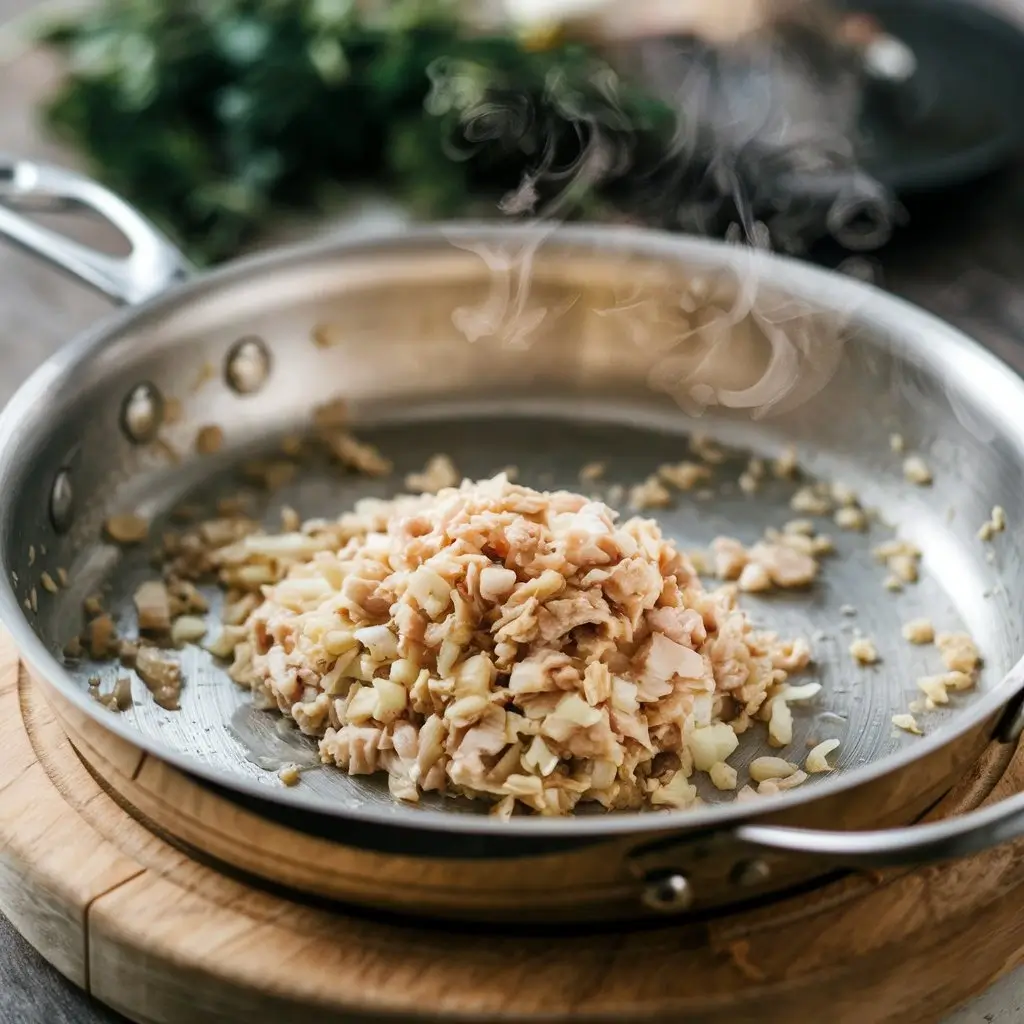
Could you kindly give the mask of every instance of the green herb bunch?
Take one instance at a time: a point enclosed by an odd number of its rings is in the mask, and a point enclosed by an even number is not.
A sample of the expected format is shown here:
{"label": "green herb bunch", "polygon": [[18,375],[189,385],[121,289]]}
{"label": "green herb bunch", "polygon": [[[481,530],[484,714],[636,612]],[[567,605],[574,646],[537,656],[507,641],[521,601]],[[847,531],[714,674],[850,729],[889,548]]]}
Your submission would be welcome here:
{"label": "green herb bunch", "polygon": [[93,13],[48,30],[45,38],[66,56],[67,77],[46,112],[57,132],[87,154],[95,174],[150,215],[201,264],[231,257],[281,211],[324,212],[353,184],[386,188],[423,216],[448,216],[480,207],[512,216],[572,216],[615,208],[625,175],[639,160],[656,167],[675,132],[675,115],[663,103],[621,82],[601,56],[581,44],[532,45],[513,36],[472,32],[461,23],[453,0],[108,0]]}

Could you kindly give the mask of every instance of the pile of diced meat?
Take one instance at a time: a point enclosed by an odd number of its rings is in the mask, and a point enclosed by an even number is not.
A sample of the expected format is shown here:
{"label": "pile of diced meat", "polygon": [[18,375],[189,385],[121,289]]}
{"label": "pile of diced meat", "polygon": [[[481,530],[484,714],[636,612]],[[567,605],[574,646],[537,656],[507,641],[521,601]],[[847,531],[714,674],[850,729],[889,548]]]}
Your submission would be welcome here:
{"label": "pile of diced meat", "polygon": [[416,497],[364,501],[338,521],[313,521],[282,535],[248,531],[202,557],[227,586],[248,594],[220,642],[222,653],[233,650],[232,678],[251,689],[260,706],[276,707],[319,741],[321,758],[355,775],[386,771],[393,796],[414,802],[426,790],[492,801],[499,816],[524,808],[546,815],[567,814],[584,800],[611,809],[690,806],[698,802],[695,773],[706,772],[719,789],[735,789],[737,773],[726,762],[753,718],[766,720],[773,745],[784,746],[792,737],[786,677],[808,664],[808,645],[754,629],[736,602],[736,586],[706,591],[689,560],[650,520],[635,518],[620,524],[611,508],[576,494],[538,492],[499,477]]}

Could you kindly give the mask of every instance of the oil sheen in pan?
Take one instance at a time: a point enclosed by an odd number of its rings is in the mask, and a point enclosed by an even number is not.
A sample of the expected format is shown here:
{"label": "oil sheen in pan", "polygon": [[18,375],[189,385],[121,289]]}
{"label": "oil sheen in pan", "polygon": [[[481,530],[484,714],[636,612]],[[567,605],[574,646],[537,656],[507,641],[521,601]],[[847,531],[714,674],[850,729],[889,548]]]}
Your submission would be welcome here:
{"label": "oil sheen in pan", "polygon": [[[794,744],[782,752],[768,748],[764,728],[751,729],[731,761],[741,770],[752,758],[769,752],[802,762],[811,743],[834,737],[843,741],[835,759],[840,768],[883,757],[915,739],[890,728],[890,718],[916,697],[915,678],[942,670],[935,648],[911,646],[900,635],[901,622],[927,614],[939,630],[963,628],[947,591],[958,582],[927,575],[900,595],[889,594],[882,585],[886,570],[873,559],[871,548],[894,534],[878,524],[865,534],[842,531],[823,518],[819,529],[835,538],[837,553],[824,559],[820,581],[808,592],[741,596],[756,625],[811,640],[816,666],[803,678],[821,681],[824,690],[809,707],[795,707]],[[610,485],[639,483],[662,463],[691,458],[684,435],[644,426],[505,415],[498,417],[435,419],[358,430],[359,437],[377,444],[395,463],[394,476],[376,480],[344,474],[334,467],[314,463],[274,494],[258,496],[252,507],[270,529],[278,529],[281,506],[292,506],[304,517],[336,516],[363,496],[387,497],[401,490],[405,473],[421,469],[431,454],[447,453],[463,475],[477,479],[515,465],[521,482],[540,488],[567,488],[606,497]],[[185,682],[179,713],[160,710],[136,681],[134,707],[124,714],[135,728],[223,771],[280,787],[276,770],[286,763],[315,764],[315,743],[282,723],[277,715],[251,708],[248,694],[237,687],[207,651],[188,646],[180,655]],[[788,505],[796,484],[768,476],[760,493],[745,496],[735,483],[747,460],[742,454],[715,470],[715,498],[698,498],[695,491],[676,495],[672,508],[647,512],[684,548],[705,547],[716,535],[727,534],[749,543],[798,515]],[[108,563],[74,567],[74,589],[63,593],[53,611],[69,636],[77,627],[79,612],[74,596],[107,585],[107,602],[123,634],[135,635],[132,595],[139,583],[155,575],[146,550],[134,549],[110,572]],[[304,770],[300,785],[311,794],[337,805],[394,804],[383,777],[349,777],[334,768]],[[83,689],[98,674],[107,690],[124,671],[118,664],[84,662],[68,668]],[[241,490],[230,474],[220,474],[182,499],[189,504],[212,501]],[[877,666],[857,667],[847,649],[858,633],[873,638],[883,659]],[[584,486],[577,477],[581,466],[597,460],[607,466],[603,480]],[[469,812],[482,809],[465,802],[427,796],[421,805]],[[221,593],[213,586],[204,589],[211,602],[211,637],[219,620]],[[937,711],[921,718],[928,730],[939,728],[945,712]],[[701,795],[710,801],[732,798],[709,787]],[[624,517],[632,514],[622,501],[618,506]],[[844,614],[844,605],[857,608],[857,615]],[[164,523],[157,521],[152,536],[159,535]],[[56,618],[46,628],[58,632]]]}

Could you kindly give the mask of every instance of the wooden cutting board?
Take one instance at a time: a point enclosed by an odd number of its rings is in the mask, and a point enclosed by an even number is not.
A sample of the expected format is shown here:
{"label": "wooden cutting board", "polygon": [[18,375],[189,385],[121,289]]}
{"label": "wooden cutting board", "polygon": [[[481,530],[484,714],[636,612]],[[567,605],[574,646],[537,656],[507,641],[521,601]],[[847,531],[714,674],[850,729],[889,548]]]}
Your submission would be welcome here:
{"label": "wooden cutting board", "polygon": [[[230,1024],[357,1021],[381,1018],[408,1020],[635,1021],[684,1020],[691,1024],[786,1024],[820,1017],[832,1024],[922,1024],[934,1022],[1016,964],[1024,953],[1024,845],[1009,846],[953,865],[852,877],[752,910],[652,930],[524,935],[400,922],[309,904],[221,873],[154,834],[90,774],[66,737],[52,708],[22,670],[9,639],[0,636],[0,908],[35,947],[76,984],[135,1021],[170,1024],[212,1019]],[[939,810],[948,815],[999,798],[1024,786],[1024,750],[993,747]]]}

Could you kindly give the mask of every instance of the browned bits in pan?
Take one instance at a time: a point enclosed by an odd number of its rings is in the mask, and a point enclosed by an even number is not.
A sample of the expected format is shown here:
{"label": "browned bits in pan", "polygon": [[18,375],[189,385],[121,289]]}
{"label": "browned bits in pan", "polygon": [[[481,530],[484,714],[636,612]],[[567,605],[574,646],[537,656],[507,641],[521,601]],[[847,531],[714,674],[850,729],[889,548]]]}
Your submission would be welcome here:
{"label": "browned bits in pan", "polygon": [[149,521],[136,514],[129,513],[111,516],[104,522],[104,530],[108,538],[121,545],[127,546],[142,543],[149,535]]}
{"label": "browned bits in pan", "polygon": [[197,453],[204,455],[214,454],[222,448],[224,441],[224,433],[221,427],[214,425],[207,425],[199,428],[195,440],[195,449]]}

